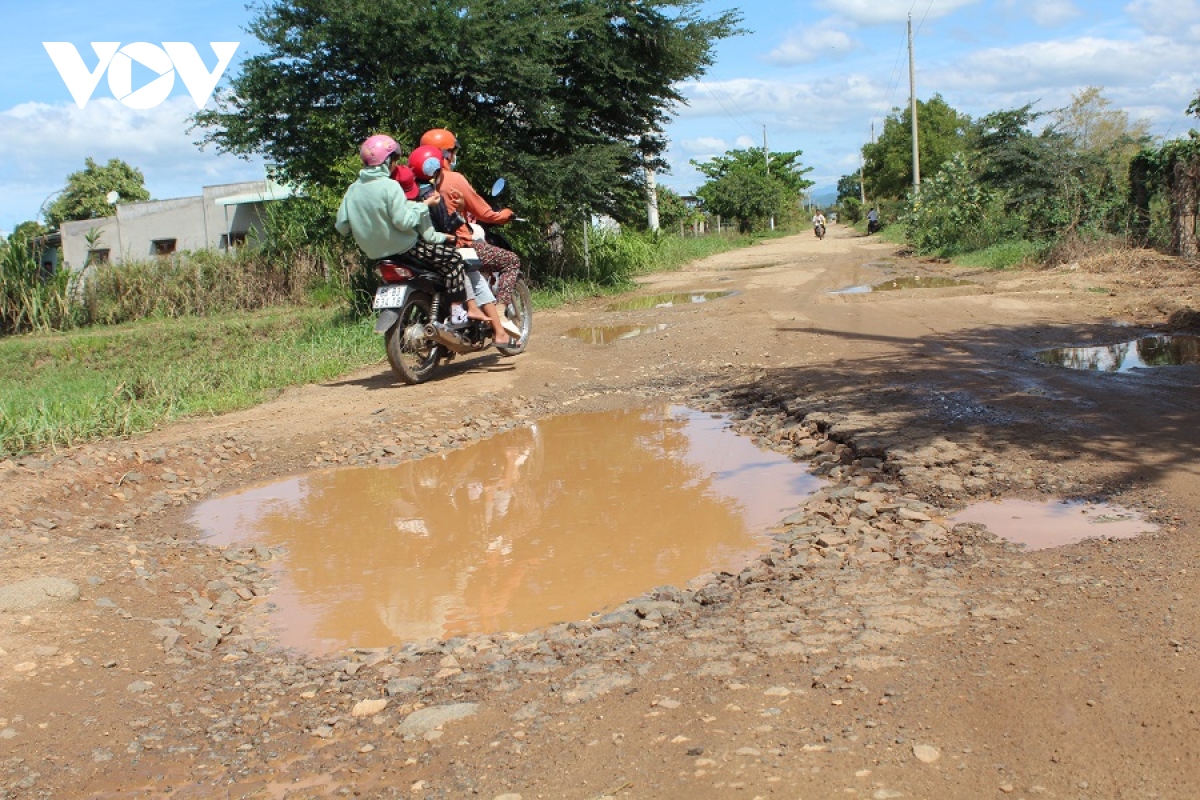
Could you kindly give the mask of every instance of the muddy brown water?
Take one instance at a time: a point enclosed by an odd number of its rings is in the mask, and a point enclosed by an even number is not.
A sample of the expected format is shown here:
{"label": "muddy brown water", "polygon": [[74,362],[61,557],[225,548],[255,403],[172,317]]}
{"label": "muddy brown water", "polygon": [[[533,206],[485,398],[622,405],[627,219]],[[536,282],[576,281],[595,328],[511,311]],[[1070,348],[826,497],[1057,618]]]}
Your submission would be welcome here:
{"label": "muddy brown water", "polygon": [[910,277],[891,279],[875,284],[860,284],[829,292],[831,294],[857,294],[884,291],[931,288],[945,288],[974,285],[970,281],[940,277],[914,276]]}
{"label": "muddy brown water", "polygon": [[1105,346],[1065,347],[1039,351],[1035,356],[1042,362],[1071,369],[1121,373],[1141,368],[1200,364],[1200,336],[1190,335],[1155,335]]}
{"label": "muddy brown water", "polygon": [[646,409],[563,416],[504,433],[468,448],[393,466],[324,470],[249,489],[200,504],[191,520],[216,544],[262,544],[286,551],[277,561],[274,623],[282,645],[319,653],[347,647],[379,647],[409,640],[503,631],[522,632],[560,621],[582,620],[660,585],[682,586],[716,570],[737,570],[770,545],[767,529],[821,485],[803,466],[729,431],[727,418],[677,407],[659,406]]}
{"label": "muddy brown water", "polygon": [[975,523],[984,525],[994,535],[1025,546],[1029,551],[1062,546],[1093,538],[1128,538],[1158,530],[1157,526],[1147,521],[1137,512],[1107,504],[1094,504],[1072,501],[1054,501],[1040,502],[1012,499],[975,504],[949,517],[951,523]]}
{"label": "muddy brown water", "polygon": [[720,291],[704,291],[665,293],[634,298],[609,305],[605,310],[612,311],[623,311],[638,310],[679,305],[703,303],[737,294],[732,290],[722,290]]}
{"label": "muddy brown water", "polygon": [[612,343],[616,341],[635,337],[647,333],[657,332],[667,328],[667,324],[657,324],[629,325],[596,326],[577,327],[567,330],[565,335],[589,344],[603,345]]}

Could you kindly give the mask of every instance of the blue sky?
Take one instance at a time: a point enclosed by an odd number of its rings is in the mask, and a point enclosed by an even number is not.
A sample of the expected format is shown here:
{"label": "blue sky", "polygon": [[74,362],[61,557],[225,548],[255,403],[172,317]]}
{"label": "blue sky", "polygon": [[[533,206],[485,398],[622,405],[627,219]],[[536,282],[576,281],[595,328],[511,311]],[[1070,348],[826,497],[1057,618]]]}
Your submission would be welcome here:
{"label": "blue sky", "polygon": [[[689,101],[670,126],[672,171],[659,181],[680,191],[692,191],[700,181],[688,161],[709,158],[733,147],[762,146],[764,126],[771,151],[801,150],[817,193],[833,188],[839,176],[856,171],[859,148],[892,110],[908,102],[905,18],[911,13],[914,22],[917,96],[925,101],[936,92],[958,111],[976,116],[1033,102],[1046,111],[1068,104],[1072,95],[1091,85],[1102,87],[1111,107],[1148,122],[1155,136],[1182,136],[1193,125],[1183,112],[1200,89],[1200,0],[757,0],[740,4],[714,0],[703,7],[711,12],[740,7],[748,34],[718,43],[716,62],[705,76],[680,87]],[[116,100],[104,77],[83,109],[77,106],[41,42],[72,42],[90,70],[97,63],[89,42],[192,42],[210,70],[217,61],[208,42],[241,42],[227,76],[257,44],[244,30],[251,17],[244,0],[80,2],[57,0],[33,3],[9,0],[0,29],[0,47],[6,67],[0,80],[0,231],[32,217],[88,155],[102,162],[117,156],[142,169],[156,199],[197,194],[202,185],[260,178],[263,165],[197,149],[185,122],[197,107],[178,78],[168,99],[147,111],[130,108]],[[154,74],[134,72],[134,90]]]}

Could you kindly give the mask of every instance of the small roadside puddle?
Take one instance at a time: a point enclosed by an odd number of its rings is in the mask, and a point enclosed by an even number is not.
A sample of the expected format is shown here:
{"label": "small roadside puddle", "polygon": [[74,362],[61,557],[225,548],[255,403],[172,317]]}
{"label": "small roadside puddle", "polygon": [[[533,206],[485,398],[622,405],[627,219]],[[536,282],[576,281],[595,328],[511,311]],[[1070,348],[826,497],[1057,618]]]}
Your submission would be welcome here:
{"label": "small roadside puddle", "polygon": [[947,518],[950,523],[975,523],[983,525],[995,535],[1034,550],[1064,546],[1091,538],[1121,539],[1157,531],[1158,527],[1136,512],[1107,504],[1094,504],[1077,501],[1058,501],[1038,502],[1010,499],[997,502],[986,502],[973,505]]}
{"label": "small roadside puddle", "polygon": [[667,324],[658,324],[577,327],[569,329],[565,335],[589,344],[600,345],[610,344],[616,341],[635,337],[645,333],[651,333],[666,330]]}
{"label": "small roadside puddle", "polygon": [[1040,362],[1071,369],[1121,373],[1136,369],[1163,366],[1200,365],[1200,335],[1153,335],[1106,346],[1072,347],[1057,348],[1038,351],[1035,355]]}
{"label": "small roadside puddle", "polygon": [[606,311],[624,311],[671,307],[675,305],[697,304],[730,296],[737,293],[732,290],[722,290],[720,291],[667,293],[635,298],[608,305]]}
{"label": "small roadside puddle", "polygon": [[720,570],[737,571],[772,545],[767,530],[823,485],[802,465],[730,431],[726,418],[671,405],[632,410],[556,417],[501,434],[467,448],[396,465],[323,470],[214,499],[198,506],[191,520],[214,545],[263,545],[285,551],[276,561],[273,622],[283,646],[322,653],[348,647],[379,647],[410,640],[504,631],[524,632],[553,623],[585,619],[660,585],[685,586],[697,578]]}
{"label": "small roadside puddle", "polygon": [[870,285],[864,284],[855,285],[841,289],[830,291],[829,294],[857,294],[881,291],[889,291],[913,289],[944,288],[975,285],[970,281],[940,277],[913,276],[906,278],[897,278]]}

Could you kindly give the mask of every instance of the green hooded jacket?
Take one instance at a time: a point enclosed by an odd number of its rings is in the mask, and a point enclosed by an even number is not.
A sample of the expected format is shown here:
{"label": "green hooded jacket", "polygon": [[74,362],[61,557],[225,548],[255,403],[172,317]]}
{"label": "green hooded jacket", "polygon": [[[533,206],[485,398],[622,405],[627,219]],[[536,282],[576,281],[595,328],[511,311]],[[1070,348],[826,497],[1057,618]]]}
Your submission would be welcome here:
{"label": "green hooded jacket", "polygon": [[337,231],[343,235],[352,235],[360,249],[372,260],[406,252],[416,244],[418,236],[430,243],[445,243],[450,237],[433,229],[427,205],[407,200],[400,184],[391,178],[386,164],[362,169],[356,182],[349,187],[340,205],[335,225]]}

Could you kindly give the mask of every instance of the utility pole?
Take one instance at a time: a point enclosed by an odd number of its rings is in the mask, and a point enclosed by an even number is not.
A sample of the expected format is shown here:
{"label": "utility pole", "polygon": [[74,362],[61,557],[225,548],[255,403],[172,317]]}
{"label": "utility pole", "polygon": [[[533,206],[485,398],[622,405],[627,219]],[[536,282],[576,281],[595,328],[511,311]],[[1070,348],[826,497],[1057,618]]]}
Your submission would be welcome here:
{"label": "utility pole", "polygon": [[647,211],[648,221],[648,226],[650,230],[656,232],[660,229],[659,218],[659,212],[657,194],[655,169],[646,166]]}
{"label": "utility pole", "polygon": [[[766,170],[766,174],[770,176],[769,154],[766,125],[764,123],[763,128],[763,146]],[[775,218],[773,214],[770,218],[770,228],[773,232],[775,228]]]}
{"label": "utility pole", "polygon": [[910,12],[908,16],[908,44],[910,91],[910,113],[911,119],[912,141],[913,181],[914,194],[919,191],[920,177],[918,130],[918,115],[915,88],[915,72],[913,47],[912,20]]}
{"label": "utility pole", "polygon": [[865,182],[865,174],[863,158],[862,158],[861,149],[859,153],[860,171],[860,198],[862,206],[866,207]]}

